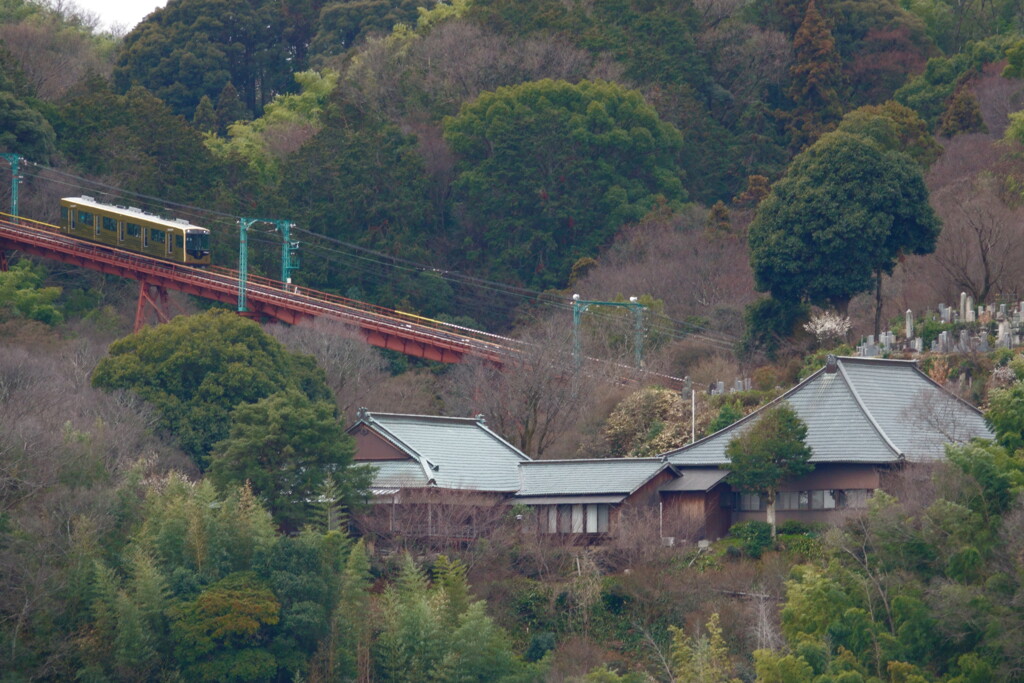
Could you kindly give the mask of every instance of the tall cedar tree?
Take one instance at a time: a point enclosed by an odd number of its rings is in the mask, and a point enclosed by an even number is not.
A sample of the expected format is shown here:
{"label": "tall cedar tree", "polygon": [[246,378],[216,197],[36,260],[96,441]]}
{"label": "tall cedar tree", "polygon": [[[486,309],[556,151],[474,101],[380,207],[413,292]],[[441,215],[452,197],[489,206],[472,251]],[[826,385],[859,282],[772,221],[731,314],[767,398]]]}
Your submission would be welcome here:
{"label": "tall cedar tree", "polygon": [[775,507],[777,491],[783,482],[811,471],[814,467],[809,461],[813,451],[805,442],[807,427],[789,404],[783,403],[773,408],[767,409],[753,426],[731,439],[725,451],[730,462],[726,467],[731,470],[728,480],[732,486],[740,490],[765,496],[767,504],[766,513],[767,521],[771,526],[773,539],[776,534]]}
{"label": "tall cedar tree", "polygon": [[827,24],[812,0],[809,4],[803,20],[794,37],[794,62],[790,70],[792,80],[788,94],[794,105],[794,109],[790,114],[789,127],[794,148],[798,149],[804,147],[832,128],[842,115],[842,105],[840,97],[842,78],[840,57],[836,49],[835,42]]}

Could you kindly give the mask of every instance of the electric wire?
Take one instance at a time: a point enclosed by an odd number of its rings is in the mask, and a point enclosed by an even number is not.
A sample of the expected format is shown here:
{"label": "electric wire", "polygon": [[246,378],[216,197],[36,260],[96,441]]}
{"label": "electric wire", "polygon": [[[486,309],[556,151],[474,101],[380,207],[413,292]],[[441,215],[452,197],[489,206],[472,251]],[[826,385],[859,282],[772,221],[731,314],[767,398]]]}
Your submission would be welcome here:
{"label": "electric wire", "polygon": [[[506,297],[511,300],[563,310],[571,309],[571,302],[560,296],[476,277],[455,271],[444,269],[389,255],[339,239],[294,226],[292,233],[310,236],[312,241],[303,243],[305,257],[310,250],[328,253],[344,258],[361,272],[380,277],[387,277],[388,271],[396,270],[411,273],[433,273],[452,284],[469,287]],[[44,171],[32,173],[25,168],[23,175],[67,187],[92,191],[90,185],[114,192],[100,192],[108,196],[134,197],[161,207],[174,207],[175,211],[208,224],[213,223],[237,232],[239,218],[228,213],[194,206],[132,191],[26,160],[25,164]],[[691,336],[723,349],[731,349],[738,340],[735,336],[686,321],[676,320],[662,314],[648,314],[645,328],[677,338]],[[596,305],[587,314],[609,320],[618,319],[613,313],[600,311],[600,306]],[[456,294],[460,301],[480,304],[479,297],[465,294]],[[279,242],[261,239],[252,234],[247,241],[278,246]],[[76,181],[75,183],[50,177],[45,174],[53,174]],[[328,247],[318,241],[323,241],[342,247],[348,251]],[[384,270],[372,270],[365,264],[370,264]],[[668,324],[654,323],[654,319],[664,320]]]}

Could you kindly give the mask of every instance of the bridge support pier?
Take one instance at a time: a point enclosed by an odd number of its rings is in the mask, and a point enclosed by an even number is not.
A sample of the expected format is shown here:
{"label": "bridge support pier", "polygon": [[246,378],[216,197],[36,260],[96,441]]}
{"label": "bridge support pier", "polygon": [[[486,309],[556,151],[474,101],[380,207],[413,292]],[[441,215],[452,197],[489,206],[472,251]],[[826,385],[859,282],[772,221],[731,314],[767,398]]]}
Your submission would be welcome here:
{"label": "bridge support pier", "polygon": [[9,263],[7,258],[7,254],[6,250],[0,249],[0,272],[7,272],[9,268]]}
{"label": "bridge support pier", "polygon": [[148,315],[151,311],[158,323],[166,323],[171,319],[167,313],[169,302],[167,291],[164,287],[150,284],[144,281],[140,281],[138,298],[133,332],[137,334],[147,323]]}

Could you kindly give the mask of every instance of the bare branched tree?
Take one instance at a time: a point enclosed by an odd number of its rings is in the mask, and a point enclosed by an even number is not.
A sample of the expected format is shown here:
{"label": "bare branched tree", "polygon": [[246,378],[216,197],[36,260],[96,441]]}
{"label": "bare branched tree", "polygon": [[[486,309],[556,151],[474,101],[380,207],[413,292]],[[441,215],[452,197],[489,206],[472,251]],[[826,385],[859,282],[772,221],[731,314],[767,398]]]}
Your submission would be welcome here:
{"label": "bare branched tree", "polygon": [[363,535],[367,535],[391,549],[400,549],[415,552],[437,552],[474,546],[478,540],[508,538],[516,533],[516,523],[503,496],[468,490],[440,489],[401,489],[389,499],[382,498],[368,509],[354,515],[353,521]]}
{"label": "bare branched tree", "polygon": [[983,176],[951,184],[933,196],[933,203],[944,225],[934,257],[951,284],[958,290],[967,291],[978,303],[988,301],[992,296],[1011,293],[1015,296],[1024,284],[1024,242],[1021,231],[1024,209],[1008,206],[1000,197],[994,179]]}
{"label": "bare branched tree", "polygon": [[24,21],[0,26],[0,39],[17,59],[28,81],[40,98],[49,101],[57,101],[65,95],[90,72],[102,74],[110,71],[110,65],[101,60],[88,35],[82,31],[69,28],[55,21],[32,22]]}
{"label": "bare branched tree", "polygon": [[580,418],[581,412],[597,398],[596,388],[602,383],[598,373],[614,371],[585,365],[578,373],[573,362],[570,327],[563,321],[554,320],[545,328],[535,328],[524,340],[524,351],[506,361],[500,368],[486,362],[469,361],[454,369],[444,392],[445,403],[450,413],[463,415],[484,414],[490,427],[531,457],[542,457],[563,433]]}
{"label": "bare branched tree", "polygon": [[[319,319],[311,323],[293,326],[271,325],[265,329],[291,350],[312,355],[326,374],[328,385],[334,394],[340,413],[347,418],[354,418],[356,410],[371,403],[370,398],[387,378],[386,363],[382,355],[374,348],[361,339],[354,329],[337,322]],[[384,408],[392,411],[396,408]]]}

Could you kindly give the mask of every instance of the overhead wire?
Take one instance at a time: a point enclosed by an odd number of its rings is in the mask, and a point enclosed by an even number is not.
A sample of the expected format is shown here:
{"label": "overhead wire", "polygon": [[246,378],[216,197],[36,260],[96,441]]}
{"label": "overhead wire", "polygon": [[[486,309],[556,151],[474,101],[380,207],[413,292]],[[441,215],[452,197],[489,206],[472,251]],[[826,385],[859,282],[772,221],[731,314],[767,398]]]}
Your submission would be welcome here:
{"label": "overhead wire", "polygon": [[[382,253],[369,248],[296,226],[292,231],[292,235],[308,235],[313,241],[303,243],[304,255],[311,255],[308,250],[324,252],[344,258],[361,272],[385,278],[389,271],[397,270],[409,273],[432,273],[452,284],[471,288],[508,298],[512,301],[560,309],[571,309],[571,301],[563,297],[531,289],[485,279]],[[133,197],[163,208],[172,207],[177,212],[206,223],[213,223],[237,231],[239,217],[226,213],[136,192],[27,160],[25,164],[45,172],[73,180],[77,183],[50,177],[41,172],[31,173],[26,167],[22,174],[62,186],[92,191],[91,187],[103,188],[112,192],[101,192],[110,196]],[[662,314],[648,314],[646,328],[677,338],[691,336],[722,348],[730,348],[739,340],[735,336],[687,321],[676,320]],[[479,297],[461,293],[456,295],[461,301],[479,303]],[[252,236],[247,239],[254,243],[279,245],[281,243]],[[593,309],[588,312],[598,317],[612,317],[612,314]],[[345,251],[327,246],[320,241],[343,247]],[[653,323],[655,319],[665,320],[669,324]]]}

